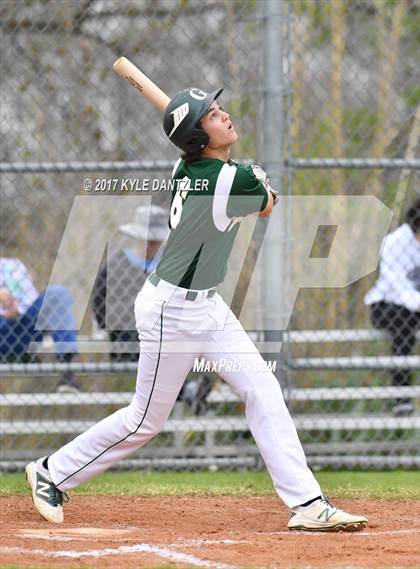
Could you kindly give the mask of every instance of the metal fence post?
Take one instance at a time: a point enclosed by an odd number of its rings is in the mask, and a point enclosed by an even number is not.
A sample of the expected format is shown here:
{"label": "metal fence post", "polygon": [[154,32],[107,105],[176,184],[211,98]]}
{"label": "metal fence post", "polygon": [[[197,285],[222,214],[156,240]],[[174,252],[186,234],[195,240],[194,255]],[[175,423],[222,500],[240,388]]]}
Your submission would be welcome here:
{"label": "metal fence post", "polygon": [[[271,185],[282,194],[281,184],[283,161],[282,135],[283,127],[283,79],[282,64],[283,54],[282,29],[283,3],[275,0],[265,0],[262,31],[263,37],[263,94],[264,108],[263,131],[263,165],[269,177]],[[283,238],[284,223],[276,223],[265,235],[265,245],[262,251],[263,259],[263,321],[266,341],[275,341],[279,339],[279,332],[287,323],[284,318],[284,278],[285,274]],[[284,211],[276,210],[276,218],[284,220]],[[276,207],[281,207],[280,202]]]}

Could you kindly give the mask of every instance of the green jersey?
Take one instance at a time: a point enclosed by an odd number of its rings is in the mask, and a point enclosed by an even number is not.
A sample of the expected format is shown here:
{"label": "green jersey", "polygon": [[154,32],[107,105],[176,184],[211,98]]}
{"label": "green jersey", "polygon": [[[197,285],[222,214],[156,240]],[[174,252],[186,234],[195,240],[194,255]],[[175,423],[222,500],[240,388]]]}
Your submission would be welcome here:
{"label": "green jersey", "polygon": [[261,170],[257,167],[240,165],[230,160],[226,162],[216,159],[201,158],[188,163],[181,159],[175,164],[173,175],[175,186],[172,192],[171,207],[169,224],[171,231],[165,250],[156,270],[157,275],[162,279],[182,288],[201,290],[211,288],[222,282],[227,271],[227,264],[239,226],[241,218],[251,213],[262,211],[267,206],[268,196],[261,177],[257,177]]}

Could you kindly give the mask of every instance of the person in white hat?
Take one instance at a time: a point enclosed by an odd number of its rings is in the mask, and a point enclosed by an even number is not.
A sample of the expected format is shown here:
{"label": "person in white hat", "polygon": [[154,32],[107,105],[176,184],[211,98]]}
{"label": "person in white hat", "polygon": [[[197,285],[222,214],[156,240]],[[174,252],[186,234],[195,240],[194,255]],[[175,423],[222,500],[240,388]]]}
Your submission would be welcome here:
{"label": "person in white hat", "polygon": [[160,250],[169,235],[168,218],[168,212],[159,205],[137,207],[132,222],[120,226],[119,231],[133,238],[133,246],[122,249],[115,254],[100,271],[93,290],[93,310],[95,318],[100,328],[109,330],[109,336],[113,346],[110,356],[112,361],[138,361],[138,337],[134,317],[134,302],[138,292],[151,272],[154,271],[161,257]]}

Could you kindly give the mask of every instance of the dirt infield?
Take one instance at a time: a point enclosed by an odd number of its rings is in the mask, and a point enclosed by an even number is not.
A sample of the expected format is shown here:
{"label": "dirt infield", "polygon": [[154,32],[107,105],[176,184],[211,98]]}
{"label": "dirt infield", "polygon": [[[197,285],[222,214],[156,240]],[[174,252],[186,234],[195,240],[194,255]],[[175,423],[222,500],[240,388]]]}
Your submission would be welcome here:
{"label": "dirt infield", "polygon": [[30,497],[0,497],[2,532],[0,546],[1,562],[19,567],[108,567],[129,569],[151,567],[203,567],[221,569],[258,568],[349,568],[420,567],[420,503],[412,501],[389,502],[358,500],[334,500],[339,507],[369,516],[369,527],[362,532],[332,534],[287,532],[288,510],[275,497],[162,497],[150,498],[128,497],[73,497],[65,509],[66,522],[61,525],[52,525],[42,521],[32,508]]}

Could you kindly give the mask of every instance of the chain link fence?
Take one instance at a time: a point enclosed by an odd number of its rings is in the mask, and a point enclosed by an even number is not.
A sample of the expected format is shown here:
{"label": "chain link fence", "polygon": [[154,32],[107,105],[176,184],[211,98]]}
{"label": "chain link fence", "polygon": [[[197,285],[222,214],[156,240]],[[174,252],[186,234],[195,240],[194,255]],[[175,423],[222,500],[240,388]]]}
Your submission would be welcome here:
{"label": "chain link fence", "polygon": [[[151,205],[169,210],[170,192],[164,189],[178,152],[164,137],[160,114],[112,72],[112,63],[124,53],[169,95],[190,84],[208,90],[223,85],[222,102],[233,117],[241,138],[234,148],[234,159],[263,162],[265,80],[269,67],[263,65],[263,38],[268,26],[264,1],[163,1],[7,2],[0,4],[3,72],[1,79],[1,212],[2,276],[21,305],[2,303],[2,319],[12,315],[19,325],[2,330],[1,375],[2,468],[13,468],[62,444],[104,416],[129,402],[135,382],[137,347],[131,327],[104,321],[104,306],[117,306],[117,313],[132,306],[146,268],[134,269],[129,257],[141,244],[140,257],[146,257],[146,240],[128,230]],[[410,1],[325,2],[292,0],[283,3],[281,32],[283,48],[274,63],[282,67],[283,84],[273,87],[282,90],[284,108],[282,191],[285,196],[326,196],[331,199],[331,218],[341,218],[339,197],[375,196],[394,212],[391,232],[404,223],[404,215],[418,195],[419,102],[417,54],[418,4]],[[400,326],[401,314],[374,315],[376,305],[402,302],[389,296],[366,305],[365,297],[380,275],[371,272],[353,282],[349,266],[346,286],[307,287],[294,280],[301,273],[297,259],[329,260],[338,228],[330,221],[318,226],[306,254],[298,228],[310,225],[313,210],[290,206],[287,211],[285,282],[290,289],[299,290],[282,347],[277,372],[312,466],[412,466],[418,463],[415,403],[418,396],[418,305],[405,306],[410,318]],[[180,468],[258,466],[261,462],[243,416],[243,406],[213,373],[191,374],[163,432],[124,465],[141,467]],[[264,276],[261,272],[249,293],[240,319],[264,352],[266,336],[263,332],[264,308],[259,292]],[[419,286],[415,243],[405,229],[408,242],[381,263],[393,272],[409,246],[407,275],[411,287]],[[52,292],[45,300],[50,308],[44,328],[56,334],[29,333],[48,283]],[[366,230],[366,244],[381,223],[376,210],[372,210]],[[105,296],[100,277],[106,266],[116,280]],[[57,334],[57,318],[64,326],[74,320],[77,336]],[[236,268],[250,241],[245,235],[231,264]],[[155,189],[144,187],[146,179],[160,183]]]}
{"label": "chain link fence", "polygon": [[[378,271],[352,281],[351,264],[360,262],[367,251],[357,247],[350,226],[348,235],[347,287],[300,288],[290,323],[292,342],[287,345],[287,358],[294,360],[293,383],[294,388],[332,388],[327,397],[305,401],[294,401],[291,407],[294,415],[315,413],[331,421],[325,430],[311,430],[302,434],[307,452],[317,454],[316,461],[323,464],[414,464],[418,423],[415,413],[419,364],[418,350],[419,310],[418,301],[420,256],[414,234],[419,232],[419,220],[411,220],[411,230],[406,224],[406,211],[419,196],[418,159],[420,128],[420,112],[418,92],[418,70],[415,62],[418,46],[415,29],[419,21],[418,5],[412,2],[299,2],[288,3],[288,25],[285,51],[287,60],[289,95],[287,99],[288,127],[286,147],[289,167],[286,182],[292,195],[320,195],[354,197],[372,195],[382,201],[393,213],[390,236]],[[315,259],[329,258],[337,235],[337,226],[328,221],[319,226],[309,255]],[[364,233],[367,248],[379,222],[378,212],[371,209]],[[299,259],[300,235],[291,234],[292,259]],[[340,202],[332,199],[333,215],[340,216]],[[356,224],[359,218],[348,215],[348,223]],[[406,356],[405,362],[392,356]],[[301,224],[311,223],[307,217]]]}

